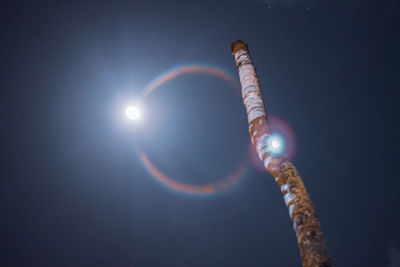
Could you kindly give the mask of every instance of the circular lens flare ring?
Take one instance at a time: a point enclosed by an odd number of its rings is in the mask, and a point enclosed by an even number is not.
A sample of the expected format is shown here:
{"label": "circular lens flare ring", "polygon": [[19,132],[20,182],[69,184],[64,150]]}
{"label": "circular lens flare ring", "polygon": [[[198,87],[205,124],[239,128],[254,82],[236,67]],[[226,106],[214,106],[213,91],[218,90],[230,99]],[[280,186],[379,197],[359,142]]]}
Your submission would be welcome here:
{"label": "circular lens flare ring", "polygon": [[247,169],[245,162],[243,162],[231,173],[216,182],[212,183],[208,183],[203,185],[192,185],[180,183],[176,181],[169,177],[161,171],[151,162],[146,153],[142,151],[140,155],[141,160],[146,167],[149,172],[160,182],[167,187],[175,191],[179,192],[183,192],[189,194],[208,195],[213,193],[219,191],[225,190],[236,184],[244,174]]}
{"label": "circular lens flare ring", "polygon": [[[192,185],[180,183],[167,176],[162,172],[151,162],[146,153],[143,150],[139,152],[139,157],[146,168],[152,175],[155,178],[165,186],[177,192],[182,192],[190,194],[207,195],[230,188],[238,182],[243,176],[247,168],[247,153],[243,160],[235,170],[226,176],[213,183],[209,183],[202,185]],[[144,102],[147,97],[163,84],[181,75],[195,73],[201,73],[216,76],[230,83],[235,88],[240,89],[240,83],[224,71],[214,67],[208,66],[203,66],[193,65],[191,66],[184,66],[173,69],[159,76],[149,83],[144,89],[142,93],[141,102]]]}
{"label": "circular lens flare ring", "polygon": [[200,73],[207,74],[218,77],[230,83],[234,87],[240,89],[240,83],[230,75],[222,70],[215,67],[209,66],[193,65],[188,66],[183,66],[177,67],[159,76],[150,82],[144,89],[142,93],[142,102],[154,91],[160,86],[165,83],[179,76],[186,74]]}

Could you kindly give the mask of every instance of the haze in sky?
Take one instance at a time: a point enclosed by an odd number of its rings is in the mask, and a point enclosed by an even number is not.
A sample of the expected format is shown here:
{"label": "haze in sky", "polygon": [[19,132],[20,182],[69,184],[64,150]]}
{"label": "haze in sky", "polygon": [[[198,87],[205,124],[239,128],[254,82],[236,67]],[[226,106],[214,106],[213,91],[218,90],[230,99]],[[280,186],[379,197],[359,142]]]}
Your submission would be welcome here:
{"label": "haze in sky", "polygon": [[[334,266],[400,266],[400,201],[397,165],[399,161],[399,112],[398,97],[400,66],[400,2],[396,0],[314,1],[269,0],[233,1],[108,1],[5,2],[0,10],[1,31],[0,58],[1,177],[0,182],[1,239],[0,266],[301,266],[295,233],[280,191],[272,177],[262,168],[250,145],[247,116],[243,103],[235,63],[230,51],[230,44],[239,38],[247,42],[260,79],[264,101],[274,129],[281,138],[285,154],[292,160],[303,178],[316,210]],[[139,104],[146,89],[154,85],[158,86]],[[127,110],[130,105],[139,108]]]}

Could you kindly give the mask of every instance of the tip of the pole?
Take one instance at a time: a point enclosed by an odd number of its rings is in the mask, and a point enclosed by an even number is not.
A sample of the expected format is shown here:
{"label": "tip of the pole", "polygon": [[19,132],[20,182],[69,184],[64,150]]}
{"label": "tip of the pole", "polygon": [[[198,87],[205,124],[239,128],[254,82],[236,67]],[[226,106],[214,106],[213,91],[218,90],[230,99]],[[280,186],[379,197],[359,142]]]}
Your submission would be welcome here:
{"label": "tip of the pole", "polygon": [[241,50],[248,50],[248,45],[240,39],[236,41],[231,44],[231,53],[234,54],[235,54],[236,51]]}

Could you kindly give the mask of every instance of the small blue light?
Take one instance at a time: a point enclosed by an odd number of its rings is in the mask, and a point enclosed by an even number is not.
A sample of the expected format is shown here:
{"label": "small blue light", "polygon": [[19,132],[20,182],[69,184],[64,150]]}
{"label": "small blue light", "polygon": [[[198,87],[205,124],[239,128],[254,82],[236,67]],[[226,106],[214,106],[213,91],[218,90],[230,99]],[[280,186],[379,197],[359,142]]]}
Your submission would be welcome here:
{"label": "small blue light", "polygon": [[267,141],[267,145],[269,154],[276,156],[280,155],[284,153],[286,148],[285,141],[282,136],[281,136],[278,134],[272,134],[268,137]]}

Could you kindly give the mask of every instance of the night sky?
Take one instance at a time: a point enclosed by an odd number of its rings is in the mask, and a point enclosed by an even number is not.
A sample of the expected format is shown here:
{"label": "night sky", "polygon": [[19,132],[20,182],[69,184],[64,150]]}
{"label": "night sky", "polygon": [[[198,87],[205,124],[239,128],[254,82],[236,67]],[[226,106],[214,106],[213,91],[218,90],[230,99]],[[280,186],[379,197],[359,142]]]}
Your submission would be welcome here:
{"label": "night sky", "polygon": [[[0,11],[0,117],[1,121],[0,224],[0,266],[301,266],[295,233],[280,191],[271,176],[250,159],[247,117],[238,87],[216,76],[199,73],[182,75],[159,86],[145,101],[140,122],[128,121],[124,114],[126,105],[138,97],[149,82],[180,66],[212,66],[238,79],[237,69],[229,48],[231,43],[239,38],[248,43],[260,80],[267,112],[291,126],[295,139],[295,152],[292,160],[302,176],[319,218],[334,266],[400,266],[400,185],[398,168],[400,160],[399,124],[400,54],[400,0],[315,1],[311,0],[234,0],[230,1],[95,1],[91,3],[64,1],[10,1],[2,4]],[[172,190],[154,178],[139,157],[143,150],[158,169],[179,183],[198,185],[216,182],[233,171],[244,161],[246,169],[235,186],[207,195],[189,194]]]}

